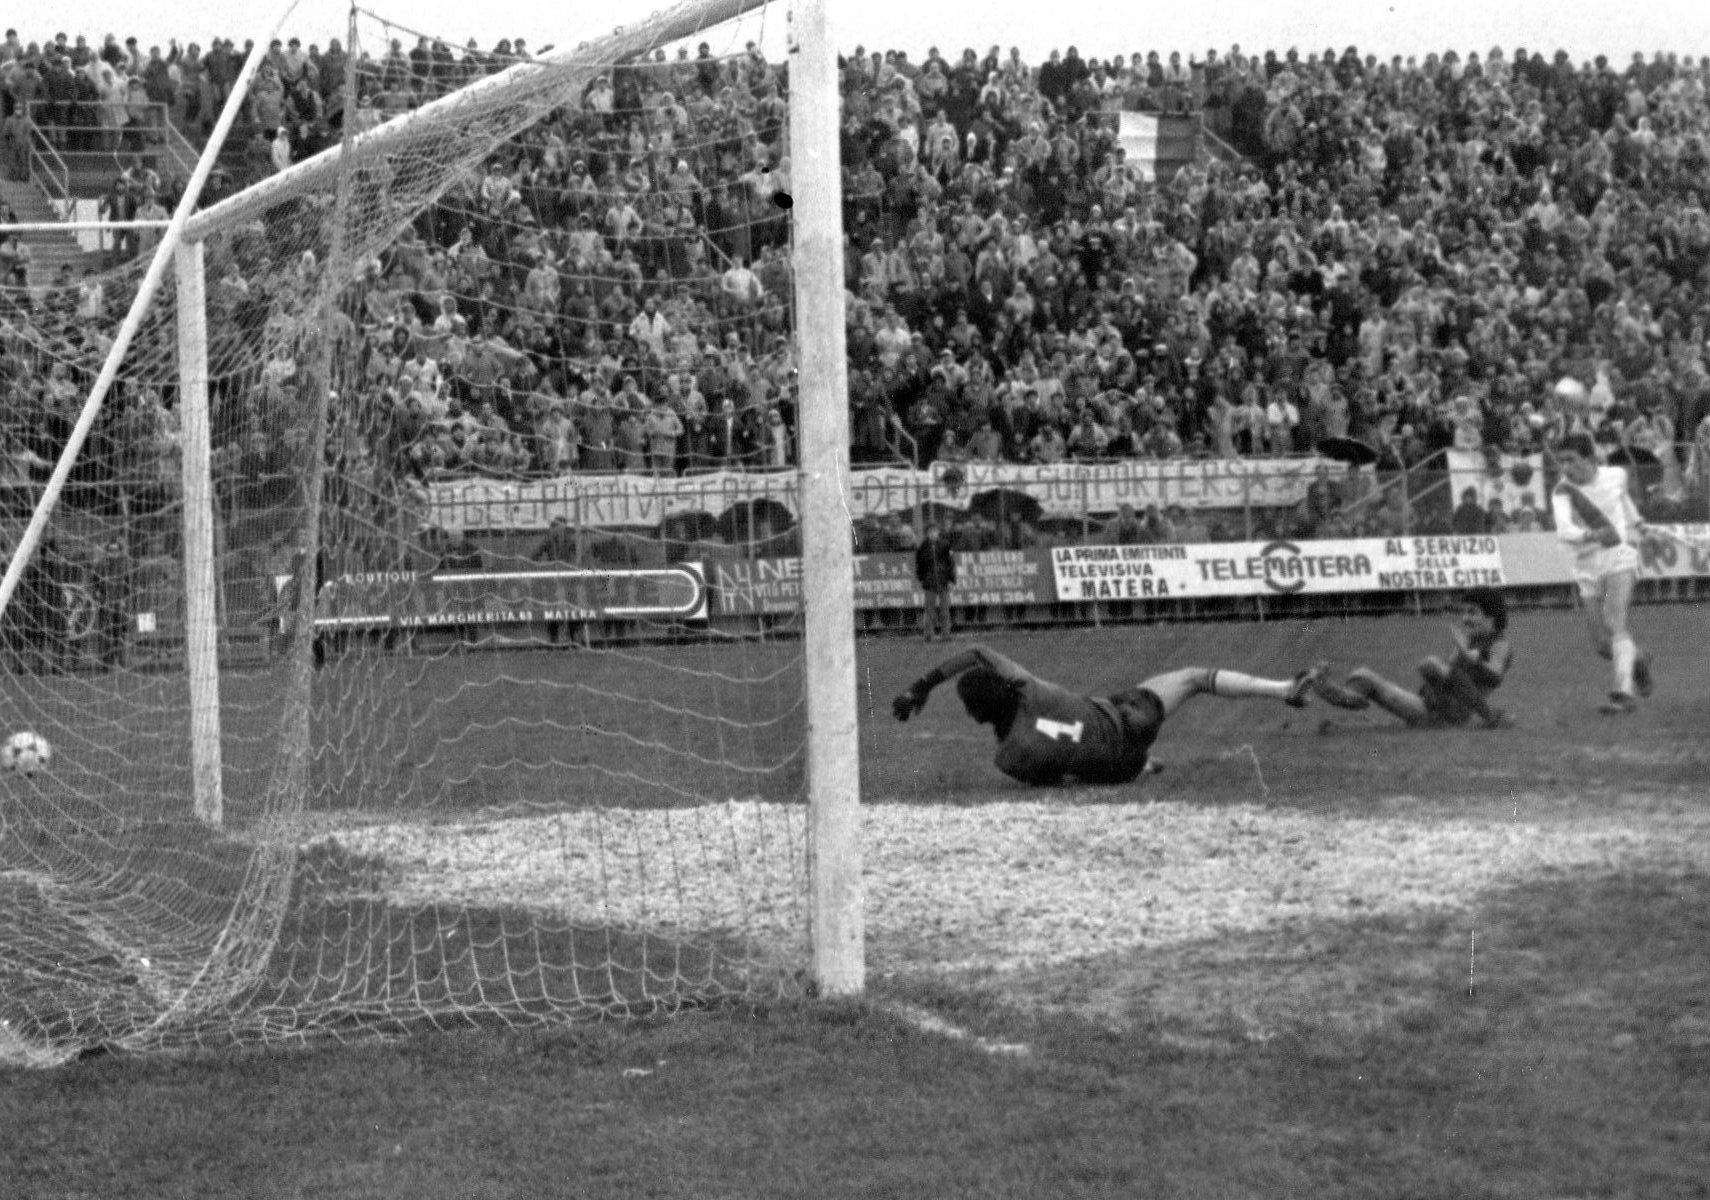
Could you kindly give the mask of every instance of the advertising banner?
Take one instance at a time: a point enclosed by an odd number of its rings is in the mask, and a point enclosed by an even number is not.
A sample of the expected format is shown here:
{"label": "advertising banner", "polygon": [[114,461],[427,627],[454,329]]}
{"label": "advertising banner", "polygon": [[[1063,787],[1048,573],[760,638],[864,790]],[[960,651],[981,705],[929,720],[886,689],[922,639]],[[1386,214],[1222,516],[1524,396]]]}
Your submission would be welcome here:
{"label": "advertising banner", "polygon": [[[964,605],[1052,603],[1055,599],[1048,554],[1042,550],[994,551],[956,554],[958,581],[952,590],[953,602]],[[708,564],[714,611],[721,616],[800,611],[800,560],[794,557],[747,560],[715,560]],[[855,603],[857,610],[921,607],[925,598],[916,585],[912,555],[897,553],[855,557]]]}
{"label": "advertising banner", "polygon": [[[953,603],[967,606],[1014,605],[1273,595],[1458,590],[1476,586],[1511,587],[1571,583],[1571,560],[1549,532],[1529,534],[1121,546],[1081,545],[1029,550],[958,553]],[[316,624],[323,629],[419,628],[487,624],[645,618],[688,620],[801,611],[800,558],[718,559],[659,568],[543,570],[425,574],[385,573],[346,575],[322,587]],[[1642,552],[1642,578],[1710,577],[1710,524],[1655,526]],[[922,607],[910,553],[855,556],[855,605],[858,611]],[[276,576],[276,590],[284,591],[291,577]]]}
{"label": "advertising banner", "polygon": [[[317,599],[316,626],[322,629],[404,629],[455,626],[641,618],[701,620],[708,616],[707,591],[701,563],[685,563],[663,568],[580,570],[576,569],[420,574],[393,572],[347,575],[324,584]],[[281,590],[290,583],[289,575],[275,580]]]}
{"label": "advertising banner", "polygon": [[[1639,577],[1643,579],[1710,577],[1710,524],[1667,524],[1649,526],[1650,534],[1641,545]],[[1558,585],[1572,583],[1573,555],[1549,532],[1504,535],[1500,538],[1506,579],[1511,586]]]}
{"label": "advertising banner", "polygon": [[1710,576],[1710,525],[1698,524],[1651,525],[1641,547],[1641,578],[1678,578]]}
{"label": "advertising banner", "polygon": [[1500,540],[1493,536],[1222,543],[1187,545],[1085,546],[1057,547],[1050,552],[1059,601],[1113,601],[1170,598],[1452,589],[1504,585]]}

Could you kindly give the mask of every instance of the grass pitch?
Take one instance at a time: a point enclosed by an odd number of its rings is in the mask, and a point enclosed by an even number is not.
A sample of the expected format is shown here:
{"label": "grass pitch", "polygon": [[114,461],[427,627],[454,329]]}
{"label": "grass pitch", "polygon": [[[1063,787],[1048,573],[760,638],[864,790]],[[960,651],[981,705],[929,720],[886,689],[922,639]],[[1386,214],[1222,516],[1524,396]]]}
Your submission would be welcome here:
{"label": "grass pitch", "polygon": [[[928,952],[877,957],[869,1001],[859,1005],[728,1006],[660,1022],[598,1024],[548,1032],[460,1033],[303,1050],[142,1060],[94,1059],[53,1072],[0,1075],[0,1193],[21,1196],[1089,1196],[1703,1196],[1710,1171],[1710,870],[1705,867],[1710,645],[1700,607],[1649,607],[1637,613],[1638,636],[1658,653],[1659,693],[1635,718],[1608,719],[1594,711],[1607,683],[1572,613],[1516,616],[1517,665],[1500,698],[1521,720],[1516,730],[1410,733],[1382,717],[1199,699],[1169,723],[1155,750],[1168,769],[1133,788],[1035,791],[1012,784],[990,765],[992,740],[943,692],[907,727],[889,720],[888,700],[946,648],[892,638],[861,645],[863,795],[876,821],[913,810],[956,837],[1042,802],[1025,854],[976,865],[995,895],[1018,910],[948,934],[914,930]],[[989,643],[1046,676],[1094,691],[1117,690],[1161,669],[1199,663],[1283,676],[1320,657],[1368,664],[1399,680],[1447,642],[1440,618],[1142,627],[994,636]],[[1135,886],[1179,919],[1109,945],[1069,921],[1027,924],[1020,909],[1071,876],[1110,891],[1098,855],[1135,852]],[[504,673],[596,672],[634,666],[570,652],[505,656]],[[958,877],[925,834],[890,858],[924,879]],[[1367,882],[1325,904],[1354,845]],[[1387,905],[1371,898],[1446,878],[1469,884]],[[902,1014],[922,1011],[973,1036],[944,1037]],[[994,966],[1008,928],[1012,952],[1028,927],[1031,951]],[[1524,860],[1520,848],[1561,843],[1575,854]],[[500,669],[470,657],[434,669]],[[1052,847],[1070,817],[1080,841]],[[946,952],[976,940],[972,965]]]}

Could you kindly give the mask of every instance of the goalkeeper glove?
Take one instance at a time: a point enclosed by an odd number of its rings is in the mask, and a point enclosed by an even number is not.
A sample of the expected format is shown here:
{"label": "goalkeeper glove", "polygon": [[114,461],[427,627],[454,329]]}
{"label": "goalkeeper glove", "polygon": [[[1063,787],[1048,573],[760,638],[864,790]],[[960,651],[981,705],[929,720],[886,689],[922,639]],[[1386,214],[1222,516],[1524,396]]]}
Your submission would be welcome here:
{"label": "goalkeeper glove", "polygon": [[905,722],[913,715],[924,707],[929,693],[917,682],[908,689],[898,695],[893,702],[893,714],[898,721]]}

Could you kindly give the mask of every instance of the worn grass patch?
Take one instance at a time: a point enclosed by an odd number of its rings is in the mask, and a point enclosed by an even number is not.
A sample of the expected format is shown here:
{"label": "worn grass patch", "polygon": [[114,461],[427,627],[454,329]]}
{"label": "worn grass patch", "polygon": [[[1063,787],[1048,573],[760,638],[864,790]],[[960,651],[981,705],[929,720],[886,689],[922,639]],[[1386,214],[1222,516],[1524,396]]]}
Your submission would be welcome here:
{"label": "worn grass patch", "polygon": [[[1334,994],[1390,996],[1389,1012],[1320,1012],[1260,945],[1225,952],[1203,979],[1168,958],[1155,963],[1161,985],[1199,993],[1202,1019],[1189,1023],[1136,996],[1119,1024],[1009,1003],[987,990],[902,982],[878,988],[875,1005],[730,1006],[683,1017],[549,1032],[467,1033],[298,1051],[138,1060],[94,1059],[55,1072],[7,1073],[0,1089],[0,1173],[13,1197],[301,1196],[459,1198],[532,1193],[568,1196],[919,1197],[1153,1196],[1486,1197],[1579,1195],[1700,1196],[1710,1165],[1710,877],[1637,874],[1528,883],[1493,895],[1476,911],[1477,959],[1450,924],[1356,920],[1317,927],[1308,957]],[[1219,1005],[1213,979],[1283,979],[1277,1014],[1257,1024]],[[990,1040],[1028,1043],[1027,1057],[991,1055],[970,1042],[934,1035],[886,1010],[898,999]]]}

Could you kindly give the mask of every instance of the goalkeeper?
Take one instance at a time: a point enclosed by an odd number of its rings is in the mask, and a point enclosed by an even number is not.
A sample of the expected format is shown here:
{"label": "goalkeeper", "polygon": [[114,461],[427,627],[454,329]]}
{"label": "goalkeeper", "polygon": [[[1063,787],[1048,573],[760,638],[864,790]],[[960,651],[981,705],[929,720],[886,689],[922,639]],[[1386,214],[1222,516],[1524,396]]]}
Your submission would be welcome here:
{"label": "goalkeeper", "polygon": [[935,686],[954,678],[965,710],[978,723],[990,725],[999,743],[994,765],[1017,781],[1033,785],[1055,785],[1070,777],[1087,784],[1120,784],[1157,769],[1148,755],[1165,719],[1193,696],[1204,694],[1228,698],[1268,698],[1302,708],[1317,670],[1306,670],[1292,680],[1269,680],[1222,669],[1185,668],[1153,676],[1137,686],[1107,697],[1086,696],[1039,678],[1011,660],[985,647],[975,646],[955,654],[928,671],[893,701],[893,714],[904,722],[922,709]]}

